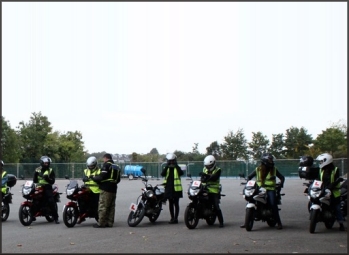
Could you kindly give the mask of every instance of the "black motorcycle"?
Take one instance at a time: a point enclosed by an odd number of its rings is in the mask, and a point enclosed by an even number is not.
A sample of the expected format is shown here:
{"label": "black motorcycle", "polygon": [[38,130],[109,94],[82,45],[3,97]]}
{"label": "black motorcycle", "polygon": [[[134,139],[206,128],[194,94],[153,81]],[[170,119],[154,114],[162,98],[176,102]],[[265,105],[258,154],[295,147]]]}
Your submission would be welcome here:
{"label": "black motorcycle", "polygon": [[134,227],[138,225],[142,220],[144,216],[148,217],[150,222],[155,222],[158,218],[161,212],[163,203],[165,203],[166,199],[164,197],[165,188],[160,184],[153,186],[150,184],[148,184],[148,180],[146,176],[146,172],[143,167],[141,170],[145,177],[141,177],[144,187],[141,194],[137,199],[136,203],[131,203],[130,207],[130,211],[127,222],[130,227]]}
{"label": "black motorcycle", "polygon": [[12,202],[12,196],[11,189],[14,185],[15,186],[17,180],[16,176],[11,174],[7,174],[8,179],[7,184],[6,193],[2,193],[2,205],[1,209],[2,215],[2,221],[6,221],[8,219],[10,212],[10,208],[9,204],[13,203]]}
{"label": "black motorcycle", "polygon": [[[245,227],[247,231],[251,231],[254,225],[254,221],[258,221],[267,222],[268,226],[273,227],[275,226],[277,222],[274,218],[271,205],[267,202],[267,190],[263,187],[258,186],[256,181],[252,180],[247,180],[244,174],[239,174],[239,176],[245,178],[246,182],[241,182],[241,185],[245,185],[242,193],[244,198],[247,202],[246,206],[245,223]],[[281,203],[281,196],[286,195],[280,193],[281,189],[280,183],[276,183],[276,200],[279,206]]]}
{"label": "black motorcycle", "polygon": [[[200,180],[194,180],[191,178],[191,174],[186,175],[191,179],[188,190],[188,196],[191,201],[187,206],[185,210],[184,219],[186,225],[188,229],[193,229],[197,226],[200,219],[205,219],[208,225],[213,225],[216,220],[216,213],[214,209],[214,206],[210,200],[208,195],[208,191],[209,185],[205,183]],[[220,196],[226,196],[220,193],[219,192]],[[222,187],[220,186],[220,192]]]}

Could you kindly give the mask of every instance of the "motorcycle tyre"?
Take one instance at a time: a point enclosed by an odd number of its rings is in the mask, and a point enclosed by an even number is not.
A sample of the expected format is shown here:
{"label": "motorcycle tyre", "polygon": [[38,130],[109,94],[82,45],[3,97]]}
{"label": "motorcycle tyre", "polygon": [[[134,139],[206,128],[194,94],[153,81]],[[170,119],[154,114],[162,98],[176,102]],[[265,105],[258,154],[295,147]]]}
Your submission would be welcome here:
{"label": "motorcycle tyre", "polygon": [[[19,210],[19,219],[22,225],[27,226],[31,225],[32,221],[33,221],[33,217],[30,211],[30,206],[26,205],[20,205]],[[28,217],[25,217],[24,213],[24,209],[28,214]],[[28,218],[28,220],[26,221],[23,219]]]}
{"label": "motorcycle tyre", "polygon": [[207,218],[206,219],[206,223],[209,225],[213,225],[215,222],[217,217],[215,216],[217,215],[212,215]]}
{"label": "motorcycle tyre", "polygon": [[10,207],[8,203],[2,201],[2,221],[6,221],[8,219],[10,212]]}
{"label": "motorcycle tyre", "polygon": [[[185,224],[186,225],[188,229],[195,229],[198,224],[199,220],[196,215],[196,209],[194,208],[195,207],[187,206],[185,210],[184,218]],[[193,218],[192,219],[192,220],[189,219]]]}
{"label": "motorcycle tyre", "polygon": [[276,223],[277,222],[273,219],[269,219],[268,221],[267,219],[267,223],[269,227],[275,227]]}
{"label": "motorcycle tyre", "polygon": [[309,231],[310,233],[314,233],[316,228],[317,220],[319,212],[320,214],[319,210],[311,210],[310,215],[310,222]]}
{"label": "motorcycle tyre", "polygon": [[162,208],[162,203],[159,204],[160,209],[159,209],[158,213],[154,214],[153,213],[150,217],[149,215],[149,221],[153,223],[157,220],[160,215]]}
{"label": "motorcycle tyre", "polygon": [[324,222],[326,229],[332,229],[333,226],[336,220],[337,219],[333,218],[331,220]]}
{"label": "motorcycle tyre", "polygon": [[[77,207],[71,206],[65,206],[63,213],[63,221],[65,225],[69,228],[74,227],[77,222],[77,220],[79,216],[79,212]],[[67,210],[70,209],[69,211]],[[70,212],[71,211],[73,212]]]}
{"label": "motorcycle tyre", "polygon": [[[131,211],[129,214],[128,219],[128,224],[130,227],[134,227],[138,225],[141,222],[145,215],[145,207],[139,205],[136,211],[136,212]],[[133,221],[135,212],[136,214],[137,212],[138,216],[135,221]]]}
{"label": "motorcycle tyre", "polygon": [[[53,213],[51,212],[47,215],[45,215],[46,220],[49,222],[53,222],[54,220]],[[58,207],[56,202],[55,205],[55,210],[58,211]]]}
{"label": "motorcycle tyre", "polygon": [[254,217],[255,209],[253,208],[246,208],[245,223],[246,232],[247,231],[251,231],[253,227],[254,221]]}

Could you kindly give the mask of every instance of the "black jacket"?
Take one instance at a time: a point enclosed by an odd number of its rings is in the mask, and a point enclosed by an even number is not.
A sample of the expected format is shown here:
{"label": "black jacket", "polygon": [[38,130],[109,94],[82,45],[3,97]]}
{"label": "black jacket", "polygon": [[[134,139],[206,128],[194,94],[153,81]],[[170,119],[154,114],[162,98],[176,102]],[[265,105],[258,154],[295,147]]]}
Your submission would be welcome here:
{"label": "black jacket", "polygon": [[114,165],[114,161],[113,160],[109,160],[105,162],[104,163],[101,169],[100,175],[94,176],[92,179],[99,184],[99,188],[102,190],[113,193],[117,193],[117,185],[116,181],[103,181],[109,179],[110,179],[113,171],[112,166],[113,163]]}

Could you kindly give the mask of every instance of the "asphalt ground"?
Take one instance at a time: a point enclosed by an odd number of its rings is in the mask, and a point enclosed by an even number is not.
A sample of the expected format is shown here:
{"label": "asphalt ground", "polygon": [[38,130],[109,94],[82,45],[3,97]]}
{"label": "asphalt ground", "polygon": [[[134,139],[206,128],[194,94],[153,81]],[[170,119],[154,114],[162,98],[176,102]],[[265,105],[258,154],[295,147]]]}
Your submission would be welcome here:
{"label": "asphalt ground", "polygon": [[[223,189],[222,193],[227,195],[221,199],[221,207],[224,218],[225,228],[218,228],[218,221],[212,226],[207,225],[204,220],[200,220],[198,226],[191,231],[186,227],[183,219],[185,208],[189,201],[186,193],[189,183],[189,179],[181,178],[184,190],[183,197],[180,201],[179,224],[168,224],[170,217],[167,203],[156,222],[151,224],[146,216],[137,227],[128,227],[127,220],[131,202],[135,203],[143,185],[140,179],[134,180],[123,179],[119,184],[116,207],[114,228],[93,228],[94,219],[88,219],[83,223],[72,228],[67,228],[62,221],[62,212],[63,206],[68,200],[64,192],[68,180],[57,180],[59,191],[63,193],[58,207],[61,224],[48,223],[44,217],[40,217],[28,227],[22,225],[18,218],[18,211],[20,204],[24,199],[21,194],[21,186],[26,181],[18,180],[16,185],[12,189],[14,203],[10,205],[11,211],[8,221],[2,222],[2,253],[124,253],[278,253],[315,253],[348,254],[348,244],[347,231],[340,231],[337,221],[332,229],[326,229],[323,223],[318,223],[314,234],[309,234],[309,214],[307,208],[308,199],[303,193],[305,187],[301,185],[307,181],[297,178],[288,178],[282,191],[285,195],[282,200],[280,215],[283,225],[283,229],[270,228],[265,222],[258,221],[254,223],[253,229],[249,232],[239,227],[244,221],[246,203],[241,194],[243,187],[239,184],[244,180],[236,179],[221,179]],[[163,181],[154,179],[149,181],[150,184],[159,184]]]}

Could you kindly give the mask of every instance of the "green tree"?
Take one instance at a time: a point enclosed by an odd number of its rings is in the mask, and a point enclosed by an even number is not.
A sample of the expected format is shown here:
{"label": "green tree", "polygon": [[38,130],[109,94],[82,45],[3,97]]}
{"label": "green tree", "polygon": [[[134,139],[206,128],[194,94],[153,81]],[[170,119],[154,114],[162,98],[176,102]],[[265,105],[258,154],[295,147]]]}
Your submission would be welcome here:
{"label": "green tree", "polygon": [[315,139],[314,144],[319,150],[323,152],[327,152],[333,155],[333,157],[344,157],[346,156],[347,148],[347,140],[346,136],[347,132],[345,132],[338,127],[334,126],[329,128],[328,128],[318,135],[319,136]]}
{"label": "green tree", "polygon": [[313,143],[312,135],[308,134],[307,135],[307,130],[303,127],[299,128],[295,127],[290,127],[290,128],[286,130],[285,146],[286,148],[286,157],[290,159],[299,159],[299,157],[307,153],[308,151],[308,145]]}
{"label": "green tree", "polygon": [[217,161],[218,160],[222,157],[222,155],[221,148],[218,142],[216,141],[215,141],[211,143],[210,146],[206,148],[206,155],[213,155]]}
{"label": "green tree", "polygon": [[1,144],[1,159],[5,162],[18,163],[20,159],[21,155],[19,149],[20,148],[19,144],[19,140],[18,138],[15,130],[11,128],[10,123],[2,116]]}
{"label": "green tree", "polygon": [[254,133],[256,132],[252,132],[252,141],[249,143],[248,144],[249,148],[251,149],[250,154],[253,159],[260,159],[262,154],[265,152],[267,152],[269,144],[269,139],[268,141],[267,136],[264,135],[260,132]]}
{"label": "green tree", "polygon": [[234,131],[229,131],[227,136],[224,137],[224,141],[221,146],[221,147],[223,154],[223,159],[231,160],[235,160],[242,159],[247,160],[248,158],[247,150],[248,146],[247,145],[247,141],[243,132],[243,129],[238,129],[238,130],[234,135]]}
{"label": "green tree", "polygon": [[274,155],[277,159],[285,158],[285,148],[284,135],[281,133],[277,134],[272,134],[272,140],[271,144],[269,148],[269,152]]}
{"label": "green tree", "polygon": [[82,140],[82,135],[81,133],[77,131],[73,132],[71,131],[67,131],[69,132],[64,133],[59,136],[59,148],[58,152],[62,161],[67,162],[81,162],[85,160],[84,143]]}

